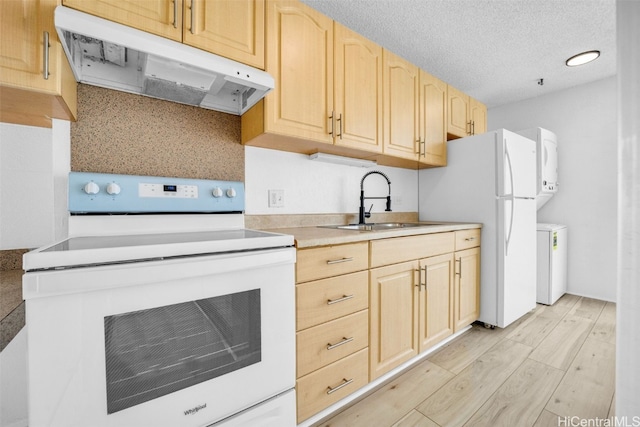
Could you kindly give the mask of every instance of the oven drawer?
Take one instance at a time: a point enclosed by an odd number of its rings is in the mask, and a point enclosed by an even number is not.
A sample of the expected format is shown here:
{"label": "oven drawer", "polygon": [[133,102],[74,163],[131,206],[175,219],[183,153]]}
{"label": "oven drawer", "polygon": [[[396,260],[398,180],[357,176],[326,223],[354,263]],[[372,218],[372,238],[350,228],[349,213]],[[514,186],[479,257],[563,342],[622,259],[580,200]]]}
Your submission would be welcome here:
{"label": "oven drawer", "polygon": [[297,376],[301,377],[348,355],[368,346],[368,309],[358,312],[297,333]]}
{"label": "oven drawer", "polygon": [[480,246],[481,229],[470,229],[468,230],[460,230],[455,232],[455,250],[457,251]]}
{"label": "oven drawer", "polygon": [[345,274],[368,269],[368,242],[358,242],[358,243],[303,249],[297,251],[297,259],[296,270],[298,283]]}
{"label": "oven drawer", "polygon": [[297,405],[298,423],[304,420],[354,392],[368,383],[368,348],[366,348],[297,380]]}
{"label": "oven drawer", "polygon": [[296,286],[297,328],[298,331],[368,308],[368,271],[363,271],[336,277],[309,282]]}

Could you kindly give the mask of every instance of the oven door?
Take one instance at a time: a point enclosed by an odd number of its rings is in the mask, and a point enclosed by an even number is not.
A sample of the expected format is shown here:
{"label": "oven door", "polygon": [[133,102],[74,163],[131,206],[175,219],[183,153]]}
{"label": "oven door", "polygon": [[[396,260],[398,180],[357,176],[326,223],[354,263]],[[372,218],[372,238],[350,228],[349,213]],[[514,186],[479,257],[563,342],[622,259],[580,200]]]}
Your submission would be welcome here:
{"label": "oven door", "polygon": [[201,426],[211,424],[293,388],[295,383],[294,248],[182,258],[24,274],[23,282],[27,311],[29,373],[30,425],[73,426],[115,426],[138,425],[171,426]]}

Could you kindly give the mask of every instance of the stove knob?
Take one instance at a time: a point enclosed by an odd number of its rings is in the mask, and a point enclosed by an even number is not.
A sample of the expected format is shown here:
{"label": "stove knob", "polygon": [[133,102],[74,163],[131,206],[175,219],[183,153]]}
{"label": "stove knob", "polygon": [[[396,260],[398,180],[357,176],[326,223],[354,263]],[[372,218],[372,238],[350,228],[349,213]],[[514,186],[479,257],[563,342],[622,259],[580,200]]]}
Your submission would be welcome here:
{"label": "stove knob", "polygon": [[235,189],[233,188],[228,188],[226,192],[227,197],[232,198],[236,197],[237,194]]}
{"label": "stove knob", "polygon": [[110,195],[118,195],[121,191],[121,187],[116,183],[110,183],[107,185],[106,192]]}
{"label": "stove knob", "polygon": [[215,187],[212,191],[212,195],[216,198],[222,197],[223,196],[223,192],[221,188],[219,187]]}
{"label": "stove knob", "polygon": [[88,182],[83,188],[83,189],[85,193],[90,195],[94,195],[98,193],[100,189],[98,185],[94,182]]}

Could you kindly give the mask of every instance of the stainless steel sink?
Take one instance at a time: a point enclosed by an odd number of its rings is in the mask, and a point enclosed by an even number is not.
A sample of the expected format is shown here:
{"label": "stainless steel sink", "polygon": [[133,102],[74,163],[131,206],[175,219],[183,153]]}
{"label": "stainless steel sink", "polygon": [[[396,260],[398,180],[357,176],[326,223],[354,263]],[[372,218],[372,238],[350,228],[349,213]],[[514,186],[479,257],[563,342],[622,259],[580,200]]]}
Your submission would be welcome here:
{"label": "stainless steel sink", "polygon": [[345,230],[362,231],[376,231],[398,229],[404,228],[425,227],[433,226],[442,225],[441,223],[415,223],[393,222],[387,223],[381,223],[359,224],[338,225],[324,226],[319,226],[322,228],[329,228]]}

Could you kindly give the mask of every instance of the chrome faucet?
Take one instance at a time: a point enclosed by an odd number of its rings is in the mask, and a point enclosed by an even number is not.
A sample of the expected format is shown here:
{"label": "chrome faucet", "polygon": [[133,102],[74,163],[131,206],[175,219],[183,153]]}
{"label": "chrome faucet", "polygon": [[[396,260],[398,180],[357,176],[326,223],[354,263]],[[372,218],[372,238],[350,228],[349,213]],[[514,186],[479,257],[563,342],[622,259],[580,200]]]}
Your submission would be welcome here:
{"label": "chrome faucet", "polygon": [[[358,224],[365,224],[365,218],[370,218],[373,205],[371,205],[369,211],[365,211],[364,204],[365,199],[386,199],[386,207],[385,211],[391,212],[391,183],[388,177],[383,173],[379,171],[370,171],[364,175],[361,181],[360,200],[359,216],[359,220]],[[365,197],[364,192],[364,182],[366,178],[373,174],[378,174],[385,178],[388,184],[389,188],[389,192],[387,196],[377,197]]]}

